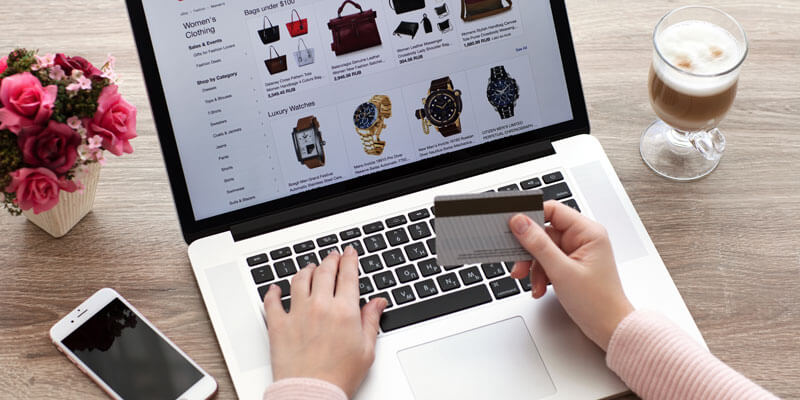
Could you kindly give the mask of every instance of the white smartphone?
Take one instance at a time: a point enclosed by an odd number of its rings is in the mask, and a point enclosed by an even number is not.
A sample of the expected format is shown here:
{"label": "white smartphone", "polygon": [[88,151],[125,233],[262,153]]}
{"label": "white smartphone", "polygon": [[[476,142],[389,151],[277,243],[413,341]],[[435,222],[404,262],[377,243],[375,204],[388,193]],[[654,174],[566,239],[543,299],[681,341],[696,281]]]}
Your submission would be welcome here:
{"label": "white smartphone", "polygon": [[94,294],[52,327],[50,331],[51,338],[56,347],[113,398],[123,400],[147,399],[182,400],[206,400],[217,392],[217,382],[159,331],[117,292],[105,287]]}

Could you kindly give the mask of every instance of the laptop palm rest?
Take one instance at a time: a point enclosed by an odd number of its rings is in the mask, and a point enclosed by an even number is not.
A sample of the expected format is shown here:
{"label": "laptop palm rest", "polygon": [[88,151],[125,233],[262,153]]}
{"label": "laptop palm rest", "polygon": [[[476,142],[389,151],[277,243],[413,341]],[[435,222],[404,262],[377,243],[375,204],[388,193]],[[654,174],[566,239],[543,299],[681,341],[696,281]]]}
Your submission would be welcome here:
{"label": "laptop palm rest", "polygon": [[526,393],[526,399],[537,399],[551,395],[556,392],[554,385],[525,324],[521,316],[509,319],[400,351],[398,357],[414,394],[417,400],[458,399],[462,400],[507,399],[517,398],[520,393]]}

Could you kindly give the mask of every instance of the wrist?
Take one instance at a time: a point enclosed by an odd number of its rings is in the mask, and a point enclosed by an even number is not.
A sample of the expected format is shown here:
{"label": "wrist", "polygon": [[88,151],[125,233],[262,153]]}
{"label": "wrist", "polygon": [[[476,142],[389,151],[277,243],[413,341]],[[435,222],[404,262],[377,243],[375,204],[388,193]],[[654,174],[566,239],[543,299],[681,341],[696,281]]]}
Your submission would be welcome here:
{"label": "wrist", "polygon": [[602,330],[602,332],[596,344],[604,350],[602,351],[607,351],[612,338],[619,326],[625,318],[635,311],[635,309],[628,299],[624,297],[624,301],[620,302],[619,306],[614,308],[615,312],[612,313],[611,317],[606,319],[606,323]]}

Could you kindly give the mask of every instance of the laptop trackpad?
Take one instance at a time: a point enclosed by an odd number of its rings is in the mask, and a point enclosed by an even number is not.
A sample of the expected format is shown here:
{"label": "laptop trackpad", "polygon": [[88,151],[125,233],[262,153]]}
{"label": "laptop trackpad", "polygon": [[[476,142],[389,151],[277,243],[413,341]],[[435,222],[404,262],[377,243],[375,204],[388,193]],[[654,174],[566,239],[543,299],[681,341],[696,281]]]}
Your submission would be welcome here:
{"label": "laptop trackpad", "polygon": [[528,330],[519,316],[397,352],[399,359],[417,400],[436,399],[457,399],[461,400],[480,399],[511,399],[515,398],[538,399],[555,393],[555,388]]}

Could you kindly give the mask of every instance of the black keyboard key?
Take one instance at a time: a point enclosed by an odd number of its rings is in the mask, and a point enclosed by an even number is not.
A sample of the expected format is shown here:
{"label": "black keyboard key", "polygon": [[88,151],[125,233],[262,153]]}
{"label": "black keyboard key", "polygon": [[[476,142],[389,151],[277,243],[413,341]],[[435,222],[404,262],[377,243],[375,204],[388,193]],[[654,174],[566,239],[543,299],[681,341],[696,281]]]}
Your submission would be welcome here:
{"label": "black keyboard key", "polygon": [[430,208],[431,214],[435,216],[436,214],[435,207],[433,206],[431,207]]}
{"label": "black keyboard key", "polygon": [[487,288],[483,284],[463,290],[458,291],[414,304],[388,312],[383,313],[380,320],[381,328],[384,332],[387,332],[420,322],[459,311],[490,302],[492,299]]}
{"label": "black keyboard key", "polygon": [[374,252],[386,249],[387,247],[386,242],[381,234],[370,236],[363,239],[367,251],[371,253]]}
{"label": "black keyboard key", "polygon": [[368,301],[366,299],[362,298],[360,298],[359,305],[360,308],[362,308],[366,305]]}
{"label": "black keyboard key", "polygon": [[384,229],[384,224],[380,221],[376,221],[378,222],[371,223],[363,226],[362,229],[363,230],[365,234],[369,234],[381,231]]}
{"label": "black keyboard key", "polygon": [[375,282],[376,287],[380,290],[388,288],[397,285],[397,282],[392,271],[385,271],[385,272],[374,275],[373,278]]}
{"label": "black keyboard key", "polygon": [[259,299],[263,302],[265,296],[270,286],[271,285],[267,285],[259,287],[258,288]]}
{"label": "black keyboard key", "polygon": [[408,214],[409,219],[413,222],[414,221],[418,221],[429,217],[430,215],[427,209],[422,209],[415,211]]}
{"label": "black keyboard key", "polygon": [[396,273],[400,283],[406,283],[420,278],[414,266],[412,265],[408,265],[406,266],[400,267],[396,269]]}
{"label": "black keyboard key", "polygon": [[404,247],[404,249],[409,261],[414,261],[428,256],[425,246],[422,242],[418,242],[410,244]]}
{"label": "black keyboard key", "polygon": [[449,273],[444,275],[437,277],[437,281],[443,293],[461,287],[457,277],[455,273]]}
{"label": "black keyboard key", "polygon": [[570,199],[565,201],[562,203],[574,209],[579,212],[581,212],[581,211],[577,203],[574,199]]}
{"label": "black keyboard key", "polygon": [[401,305],[415,300],[415,296],[411,287],[409,286],[405,286],[393,290],[392,293],[394,297],[397,304]]}
{"label": "black keyboard key", "polygon": [[504,264],[508,272],[511,273],[515,264],[515,262],[504,262]]}
{"label": "black keyboard key", "polygon": [[370,296],[370,300],[371,300],[377,297],[382,297],[386,299],[387,301],[387,305],[386,309],[392,308],[393,304],[391,298],[388,293],[384,292],[380,293]]}
{"label": "black keyboard key", "polygon": [[369,277],[363,277],[359,279],[359,287],[360,295],[364,295],[368,293],[370,293],[374,291],[374,289],[371,282]]}
{"label": "black keyboard key", "polygon": [[361,256],[365,254],[365,252],[363,246],[359,240],[354,241],[342,244],[342,253],[348,246],[352,246],[356,251],[358,256]]}
{"label": "black keyboard key", "polygon": [[296,257],[296,258],[299,268],[301,268],[305,267],[310,264],[312,264],[319,265],[319,261],[314,253],[309,253]]}
{"label": "black keyboard key", "polygon": [[310,240],[305,242],[299,243],[294,245],[293,248],[296,254],[303,253],[314,249],[315,247],[314,242]]}
{"label": "black keyboard key", "polygon": [[496,298],[500,299],[514,295],[519,294],[520,291],[514,279],[509,277],[506,277],[490,282],[490,286]]}
{"label": "black keyboard key", "polygon": [[498,192],[515,191],[519,191],[520,189],[518,185],[516,184],[512,184],[510,185],[509,185],[498,188]]}
{"label": "black keyboard key", "polygon": [[255,268],[251,270],[252,276],[256,285],[259,285],[263,283],[268,282],[274,279],[274,276],[269,266],[267,264],[266,266]]}
{"label": "black keyboard key", "polygon": [[483,279],[477,267],[473,267],[459,271],[459,274],[464,285],[470,285],[479,282]]}
{"label": "black keyboard key", "polygon": [[361,236],[361,232],[359,228],[356,227],[340,232],[340,236],[343,241],[345,241],[353,239],[358,237]]}
{"label": "black keyboard key", "polygon": [[480,264],[486,278],[489,279],[499,276],[504,275],[505,271],[501,263],[493,263],[489,264]]}
{"label": "black keyboard key", "polygon": [[393,249],[382,253],[383,259],[387,267],[392,267],[406,262],[401,249]]}
{"label": "black keyboard key", "polygon": [[409,225],[408,230],[410,235],[413,240],[417,240],[422,239],[428,237],[432,234],[425,221],[421,221],[421,222]]}
{"label": "black keyboard key", "polygon": [[420,272],[424,278],[441,272],[441,269],[437,263],[436,258],[432,258],[420,262],[417,264]]}
{"label": "black keyboard key", "polygon": [[431,227],[435,233],[435,219],[431,219],[430,222]]}
{"label": "black keyboard key", "polygon": [[390,228],[405,224],[407,221],[406,217],[404,215],[400,215],[388,219],[384,222],[386,222],[386,226]]}
{"label": "black keyboard key", "polygon": [[436,245],[435,238],[431,238],[426,241],[426,245],[427,244],[431,254],[434,255],[436,255]]}
{"label": "black keyboard key", "polygon": [[318,246],[320,247],[324,247],[332,245],[338,242],[338,238],[335,234],[331,234],[317,239],[316,241]]}
{"label": "black keyboard key", "polygon": [[414,286],[420,299],[421,298],[429,297],[438,293],[438,291],[434,282],[432,279],[428,279],[428,280],[417,282]]}
{"label": "black keyboard key", "polygon": [[549,184],[561,181],[564,179],[562,173],[560,172],[554,172],[543,176],[543,180],[545,184]]}
{"label": "black keyboard key", "polygon": [[532,285],[530,280],[530,276],[526,276],[525,278],[521,279],[518,280],[524,291],[529,292],[532,290]]}
{"label": "black keyboard key", "polygon": [[368,274],[375,271],[382,269],[383,265],[378,255],[374,255],[366,257],[360,259],[360,263],[364,272]]}
{"label": "black keyboard key", "polygon": [[281,301],[284,309],[287,313],[290,312],[291,304],[291,298],[286,298]]}
{"label": "black keyboard key", "polygon": [[463,267],[463,265],[450,265],[448,266],[444,266],[444,269],[447,271],[449,271]]}
{"label": "black keyboard key", "polygon": [[281,278],[295,274],[297,271],[293,260],[290,259],[279,261],[274,263],[274,267],[277,274],[279,278]]}
{"label": "black keyboard key", "polygon": [[393,246],[397,246],[409,242],[409,238],[404,228],[400,228],[396,229],[385,232],[390,245]]}
{"label": "black keyboard key", "polygon": [[543,185],[539,178],[533,178],[528,180],[527,180],[520,183],[521,186],[523,190],[529,190],[537,188]]}
{"label": "black keyboard key", "polygon": [[325,249],[323,249],[318,252],[319,254],[320,260],[324,260],[328,255],[334,251],[338,250],[335,246],[334,247],[330,247]]}
{"label": "black keyboard key", "polygon": [[566,183],[562,183],[564,182],[551,186],[545,187],[542,189],[543,193],[544,201],[553,200],[561,200],[572,196],[572,194]]}
{"label": "black keyboard key", "polygon": [[[281,290],[281,297],[286,297],[290,295],[290,284],[288,280],[283,280],[273,284],[278,286]],[[264,297],[272,284],[268,284],[258,288],[259,298],[263,300]]]}
{"label": "black keyboard key", "polygon": [[262,264],[268,261],[267,255],[264,253],[256,255],[247,258],[247,262],[248,266],[253,266],[257,265]]}
{"label": "black keyboard key", "polygon": [[291,250],[289,247],[285,247],[280,249],[274,250],[270,252],[270,257],[274,260],[276,260],[291,256]]}

